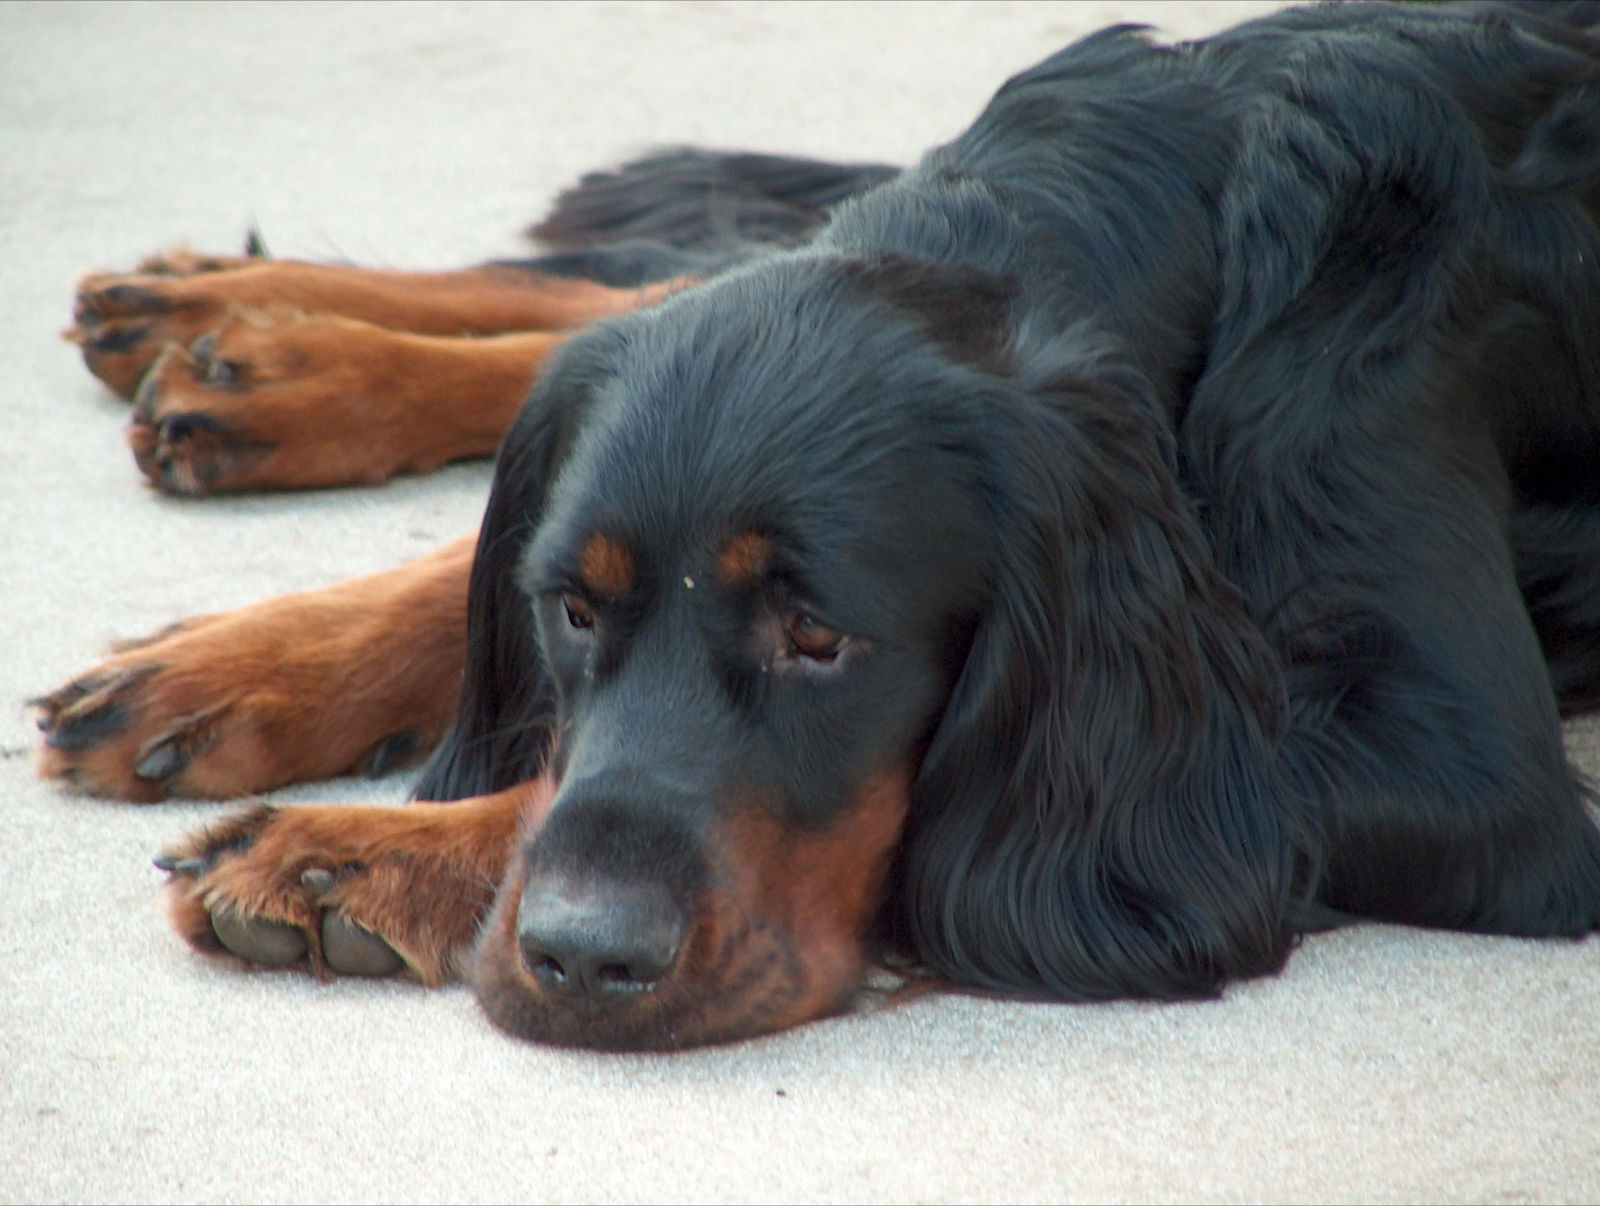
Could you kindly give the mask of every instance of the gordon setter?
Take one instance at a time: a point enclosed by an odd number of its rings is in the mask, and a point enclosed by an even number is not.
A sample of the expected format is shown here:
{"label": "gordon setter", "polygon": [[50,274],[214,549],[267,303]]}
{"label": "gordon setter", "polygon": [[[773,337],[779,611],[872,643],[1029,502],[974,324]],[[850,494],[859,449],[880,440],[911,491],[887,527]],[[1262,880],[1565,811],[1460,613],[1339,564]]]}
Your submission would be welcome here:
{"label": "gordon setter", "polygon": [[470,980],[497,1025],[533,1040],[617,1048],[686,1046],[772,1031],[847,1008],[877,965],[931,982],[1042,999],[1187,998],[1281,968],[1299,934],[1359,917],[1501,934],[1579,936],[1600,926],[1600,839],[1558,719],[1600,699],[1600,6],[1350,6],[1285,11],[1198,43],[1167,46],[1130,27],[1091,36],[1006,83],[969,131],[906,170],[682,151],[581,181],[543,226],[549,257],[436,275],[181,254],[82,282],[74,334],[95,374],[132,398],[135,457],[158,487],[185,493],[376,480],[501,447],[480,534],[407,568],[174,626],[41,700],[44,772],[118,797],[230,796],[433,753],[409,807],[253,807],[162,853],[175,922],[192,944],[260,964]]}

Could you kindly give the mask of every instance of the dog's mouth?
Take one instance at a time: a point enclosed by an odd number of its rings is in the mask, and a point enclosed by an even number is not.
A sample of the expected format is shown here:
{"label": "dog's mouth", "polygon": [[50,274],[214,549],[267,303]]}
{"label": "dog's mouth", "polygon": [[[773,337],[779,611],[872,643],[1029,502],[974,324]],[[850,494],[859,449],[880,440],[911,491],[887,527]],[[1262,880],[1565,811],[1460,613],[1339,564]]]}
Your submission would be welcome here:
{"label": "dog's mouth", "polygon": [[[506,1032],[538,1042],[614,1050],[671,1049],[725,1042],[791,1027],[845,1009],[861,982],[864,956],[860,942],[837,943],[827,952],[803,946],[793,931],[769,918],[748,915],[734,900],[716,897],[703,903],[682,929],[666,907],[650,918],[653,893],[623,892],[633,898],[620,911],[598,907],[595,927],[588,934],[579,933],[582,891],[552,905],[548,888],[536,879],[531,887],[514,864],[480,935],[471,980],[489,1019]],[[625,930],[623,916],[641,923]],[[563,933],[563,914],[574,918]]]}
{"label": "dog's mouth", "polygon": [[479,936],[470,979],[490,1019],[509,1034],[539,1042],[614,1050],[670,1049],[727,1042],[786,1029],[848,1009],[863,985],[884,872],[905,814],[907,775],[885,774],[859,795],[840,823],[823,832],[798,833],[746,812],[709,854],[710,870],[691,900],[679,901],[665,884],[530,867],[526,843],[514,857]]}

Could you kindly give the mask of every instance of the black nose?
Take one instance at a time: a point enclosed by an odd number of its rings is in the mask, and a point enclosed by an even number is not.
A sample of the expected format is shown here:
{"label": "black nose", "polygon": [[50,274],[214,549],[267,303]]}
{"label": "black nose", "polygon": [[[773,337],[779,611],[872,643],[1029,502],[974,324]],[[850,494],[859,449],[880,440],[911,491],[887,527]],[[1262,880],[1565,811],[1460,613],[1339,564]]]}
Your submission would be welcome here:
{"label": "black nose", "polygon": [[635,885],[574,885],[568,882],[535,880],[526,885],[518,909],[518,932],[523,961],[530,974],[552,995],[599,1004],[620,1004],[624,999],[652,991],[672,970],[683,934],[682,913],[663,891]]}

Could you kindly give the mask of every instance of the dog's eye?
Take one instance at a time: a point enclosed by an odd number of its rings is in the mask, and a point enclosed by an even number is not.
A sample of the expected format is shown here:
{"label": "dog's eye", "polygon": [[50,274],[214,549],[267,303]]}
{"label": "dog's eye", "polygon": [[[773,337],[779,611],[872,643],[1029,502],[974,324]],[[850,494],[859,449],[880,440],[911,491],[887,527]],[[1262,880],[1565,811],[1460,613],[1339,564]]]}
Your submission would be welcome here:
{"label": "dog's eye", "polygon": [[563,592],[562,601],[568,623],[574,630],[585,631],[594,628],[595,620],[593,610],[587,600],[572,592]]}
{"label": "dog's eye", "polygon": [[836,659],[846,639],[843,634],[822,624],[808,613],[798,613],[790,619],[787,628],[787,635],[793,649],[798,654],[827,665]]}

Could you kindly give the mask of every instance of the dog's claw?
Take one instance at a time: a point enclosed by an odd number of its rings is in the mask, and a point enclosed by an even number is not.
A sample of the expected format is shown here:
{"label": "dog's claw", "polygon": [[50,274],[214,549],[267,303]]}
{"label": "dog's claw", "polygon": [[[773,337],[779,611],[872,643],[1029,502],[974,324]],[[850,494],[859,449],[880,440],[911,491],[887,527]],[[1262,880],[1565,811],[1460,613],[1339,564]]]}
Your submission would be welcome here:
{"label": "dog's claw", "polygon": [[302,885],[319,895],[329,892],[335,885],[337,879],[331,871],[321,868],[309,868],[302,873],[300,878]]}
{"label": "dog's claw", "polygon": [[81,753],[95,747],[123,730],[130,720],[129,694],[156,670],[155,666],[144,665],[122,668],[110,673],[86,675],[49,694],[26,701],[28,706],[40,708],[41,713],[36,722],[49,747],[71,754]]}
{"label": "dog's claw", "polygon": [[46,745],[67,754],[79,754],[96,747],[125,728],[129,718],[128,709],[118,698],[108,697],[94,700],[89,704],[48,711],[39,721]]}
{"label": "dog's claw", "polygon": [[105,287],[89,302],[90,306],[102,312],[107,309],[121,313],[153,314],[157,315],[169,313],[176,308],[174,303],[166,297],[152,289],[133,284],[121,283]]}
{"label": "dog's claw", "polygon": [[143,325],[109,325],[88,333],[83,345],[96,352],[114,353],[131,351],[148,337],[150,327]]}
{"label": "dog's claw", "polygon": [[180,858],[165,851],[153,857],[152,862],[159,869],[169,874],[178,875],[199,875],[207,869],[207,860],[200,858]]}
{"label": "dog's claw", "polygon": [[187,765],[188,759],[180,749],[171,744],[161,744],[140,759],[134,767],[134,774],[141,779],[152,781],[165,780],[180,772]]}
{"label": "dog's claw", "polygon": [[149,423],[153,420],[155,406],[160,394],[160,381],[152,366],[152,370],[147,370],[134,391],[132,417],[136,422]]}
{"label": "dog's claw", "polygon": [[158,428],[158,437],[164,445],[173,446],[181,443],[198,430],[215,427],[215,421],[201,415],[186,413],[180,413],[165,417],[160,422]]}

